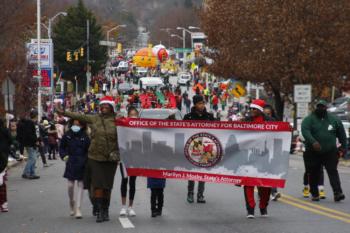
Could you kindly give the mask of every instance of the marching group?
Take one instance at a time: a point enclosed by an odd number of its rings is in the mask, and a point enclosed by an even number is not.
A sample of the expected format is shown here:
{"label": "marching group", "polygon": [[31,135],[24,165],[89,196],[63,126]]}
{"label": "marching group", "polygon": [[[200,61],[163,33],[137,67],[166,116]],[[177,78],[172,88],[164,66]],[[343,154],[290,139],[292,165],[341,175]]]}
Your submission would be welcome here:
{"label": "marching group", "polygon": [[[8,211],[6,189],[6,170],[7,158],[13,147],[23,155],[23,150],[27,152],[27,162],[22,175],[23,179],[40,179],[35,170],[37,155],[41,156],[44,166],[47,166],[46,155],[49,159],[57,159],[56,152],[66,163],[64,176],[68,181],[68,195],[71,215],[82,219],[81,206],[84,188],[88,190],[93,209],[93,214],[98,222],[108,221],[111,196],[116,170],[119,165],[122,176],[121,189],[122,203],[121,216],[136,216],[133,205],[136,189],[136,177],[126,175],[125,168],[120,162],[119,151],[117,144],[117,134],[115,129],[116,107],[119,102],[111,96],[104,96],[98,100],[98,114],[75,113],[63,110],[60,106],[56,107],[56,116],[51,123],[45,118],[37,125],[37,111],[30,111],[30,119],[22,119],[18,122],[11,120],[7,129],[4,122],[0,122],[1,134],[0,142],[1,162],[0,205],[2,213]],[[334,194],[334,201],[338,202],[346,198],[341,189],[340,179],[337,169],[339,157],[346,153],[347,147],[346,135],[341,121],[327,111],[327,102],[319,101],[310,115],[303,120],[301,131],[306,149],[303,156],[305,164],[304,187],[303,194],[307,198],[310,190],[312,202],[325,198],[323,186],[323,166],[327,171]],[[206,103],[210,102],[213,109],[218,112],[215,91],[208,97],[207,87],[202,89],[197,85],[195,89],[196,93],[192,99],[192,108],[188,107],[184,120],[201,120],[210,121],[219,119],[206,110]],[[248,121],[258,123],[277,120],[272,107],[266,104],[264,100],[257,99],[248,104],[248,114],[240,116],[239,120]],[[149,177],[146,184],[151,190],[151,217],[161,216],[164,203],[164,190],[167,180]],[[274,201],[282,195],[275,188],[265,187],[257,187],[260,202],[259,207],[261,216],[268,216],[267,209],[271,194]],[[181,108],[183,99],[189,99],[187,92],[182,94],[180,89],[175,90],[175,94],[170,90],[166,88],[161,93],[165,99],[164,103],[168,104],[170,108]],[[243,186],[248,218],[254,218],[255,212],[254,187]],[[134,118],[140,117],[133,96],[129,96],[127,117]],[[154,90],[143,91],[141,104],[146,105],[152,98],[156,99],[157,94]],[[197,203],[206,203],[204,196],[205,182],[198,182]],[[187,202],[194,203],[194,181],[188,181]],[[225,96],[225,92],[221,92],[219,87],[213,89],[219,92],[219,96]],[[127,206],[127,193],[129,185],[129,202]],[[153,101],[150,105],[140,107],[152,107]],[[179,102],[177,96],[182,97]],[[66,122],[67,117],[70,121]]]}

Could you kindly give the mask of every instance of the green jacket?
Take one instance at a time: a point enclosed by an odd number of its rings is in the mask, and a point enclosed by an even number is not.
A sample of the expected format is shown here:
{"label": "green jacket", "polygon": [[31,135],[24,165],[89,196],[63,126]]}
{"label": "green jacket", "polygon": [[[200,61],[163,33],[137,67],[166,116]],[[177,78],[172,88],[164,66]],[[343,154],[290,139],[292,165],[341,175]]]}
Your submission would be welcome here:
{"label": "green jacket", "polygon": [[306,150],[313,150],[312,144],[318,141],[321,146],[321,150],[320,153],[329,153],[336,152],[337,148],[336,139],[338,138],[339,142],[344,150],[348,149],[347,148],[347,140],[346,135],[343,124],[340,119],[333,115],[328,112],[324,119],[317,117],[315,113],[312,113],[306,117],[302,122],[301,129],[302,136],[304,137],[305,141]]}
{"label": "green jacket", "polygon": [[[64,115],[71,118],[87,123],[91,129],[91,144],[89,148],[88,157],[93,160],[100,161],[119,161],[120,157],[117,138],[117,134],[115,122],[115,115],[113,114],[108,115],[104,116],[100,114],[98,115],[87,115],[69,112],[65,112]],[[115,154],[112,159],[111,154]]]}

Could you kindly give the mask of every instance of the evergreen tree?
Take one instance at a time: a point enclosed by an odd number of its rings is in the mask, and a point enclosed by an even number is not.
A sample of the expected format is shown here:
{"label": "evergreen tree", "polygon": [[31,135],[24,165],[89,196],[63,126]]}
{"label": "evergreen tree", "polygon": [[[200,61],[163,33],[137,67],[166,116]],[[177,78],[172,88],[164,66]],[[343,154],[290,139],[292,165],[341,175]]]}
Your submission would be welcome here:
{"label": "evergreen tree", "polygon": [[[55,26],[53,30],[54,34],[53,38],[54,46],[54,53],[56,64],[62,73],[62,77],[67,80],[73,80],[76,75],[79,81],[79,85],[82,90],[85,85],[87,66],[87,20],[89,20],[89,42],[90,60],[89,64],[91,68],[91,73],[95,74],[99,71],[104,68],[107,60],[107,52],[106,47],[99,45],[99,41],[103,39],[101,26],[97,24],[96,19],[92,12],[85,7],[82,0],[79,0],[77,5],[72,7],[68,8],[66,17],[62,17]],[[80,48],[84,48],[84,53],[82,57],[79,53],[78,61],[75,60],[74,51],[80,51]],[[66,55],[69,50],[72,56],[72,61],[70,62],[66,60]]]}

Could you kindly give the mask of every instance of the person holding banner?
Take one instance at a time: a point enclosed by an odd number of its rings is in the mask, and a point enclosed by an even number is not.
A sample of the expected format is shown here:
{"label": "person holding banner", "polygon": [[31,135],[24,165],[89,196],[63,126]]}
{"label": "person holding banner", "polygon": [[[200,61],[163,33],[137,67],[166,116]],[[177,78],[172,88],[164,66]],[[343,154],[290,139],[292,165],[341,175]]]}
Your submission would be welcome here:
{"label": "person holding banner", "polygon": [[[250,116],[249,116],[243,121],[247,121],[257,123],[262,123],[267,121],[271,121],[271,118],[264,114],[265,101],[260,99],[254,99],[250,105]],[[255,217],[255,204],[256,206],[254,195],[254,186],[244,186],[244,192],[246,204],[247,212],[247,218],[252,219],[256,218]],[[258,191],[258,194],[260,198],[260,202],[259,205],[261,216],[266,217],[268,216],[267,209],[271,192],[271,187],[257,187]]]}
{"label": "person holding banner", "polygon": [[[210,121],[215,121],[214,116],[210,113],[208,113],[205,107],[205,102],[203,96],[199,95],[195,95],[194,97],[193,95],[193,106],[190,113],[186,114],[183,119],[183,120]],[[205,183],[200,181],[198,182],[197,203],[206,203],[206,201],[204,197]],[[187,200],[190,204],[194,202],[194,188],[195,184],[192,180],[188,181],[188,189]]]}
{"label": "person holding banner", "polygon": [[91,145],[88,152],[88,160],[86,169],[85,186],[91,190],[92,190],[92,198],[94,207],[97,209],[97,215],[96,222],[109,221],[109,208],[114,179],[117,167],[120,159],[117,141],[117,133],[115,123],[115,111],[114,113],[115,103],[113,97],[109,96],[106,96],[100,99],[100,113],[97,115],[88,115],[66,112],[57,106],[56,107],[56,111],[61,114],[89,125],[91,129]]}
{"label": "person holding banner", "polygon": [[[312,201],[320,201],[320,195],[318,185],[320,178],[320,171],[323,165],[325,167],[329,177],[330,183],[334,193],[334,201],[338,202],[345,199],[345,196],[342,191],[339,175],[337,168],[340,156],[346,154],[347,146],[347,139],[343,124],[340,119],[327,111],[327,102],[321,99],[316,105],[316,109],[303,120],[301,126],[302,136],[304,137],[306,150],[304,154],[304,160],[309,174],[310,190],[312,197]],[[340,144],[340,148],[337,148],[337,138]]]}
{"label": "person holding banner", "polygon": [[[124,216],[128,215],[131,217],[137,216],[133,208],[133,203],[135,195],[136,189],[136,176],[132,176],[128,177],[125,173],[124,167],[122,163],[120,163],[120,170],[122,177],[121,186],[120,188],[121,190],[122,208],[120,212],[120,216]],[[132,106],[128,108],[128,117],[131,118],[137,118],[139,117],[139,113],[135,107],[133,106]],[[127,196],[127,192],[128,180],[129,182],[129,206],[130,207],[126,208],[126,204],[127,200],[126,201]]]}

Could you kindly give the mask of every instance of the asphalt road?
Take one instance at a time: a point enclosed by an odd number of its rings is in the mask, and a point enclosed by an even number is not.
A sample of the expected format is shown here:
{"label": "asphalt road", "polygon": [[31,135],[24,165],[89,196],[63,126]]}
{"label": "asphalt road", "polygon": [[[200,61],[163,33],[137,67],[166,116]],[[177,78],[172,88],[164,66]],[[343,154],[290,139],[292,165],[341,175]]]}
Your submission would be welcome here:
{"label": "asphalt road", "polygon": [[0,233],[7,233],[108,233],[112,232],[149,233],[193,233],[232,232],[286,233],[348,233],[350,225],[350,168],[340,168],[341,178],[347,199],[341,203],[334,203],[329,184],[328,179],[325,180],[327,199],[315,204],[307,199],[302,198],[301,193],[302,185],[303,165],[300,157],[292,154],[290,162],[290,168],[286,188],[282,190],[283,196],[278,202],[271,202],[268,210],[270,217],[262,218],[257,214],[255,220],[246,219],[246,214],[242,189],[231,185],[217,184],[207,184],[205,194],[208,204],[187,204],[186,199],[187,181],[168,180],[167,186],[165,190],[165,205],[162,217],[150,218],[150,193],[146,186],[146,179],[141,177],[137,178],[137,188],[135,202],[135,210],[138,216],[128,219],[134,228],[124,228],[119,219],[120,201],[119,185],[121,177],[118,169],[110,212],[111,222],[97,224],[91,214],[91,206],[85,192],[82,210],[84,217],[80,221],[69,216],[69,211],[66,180],[62,176],[64,168],[64,162],[56,160],[51,167],[43,168],[40,160],[37,164],[41,180],[25,180],[20,177],[23,165],[11,169],[8,185],[9,213],[0,213]]}

